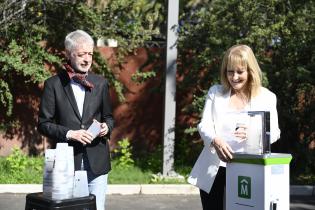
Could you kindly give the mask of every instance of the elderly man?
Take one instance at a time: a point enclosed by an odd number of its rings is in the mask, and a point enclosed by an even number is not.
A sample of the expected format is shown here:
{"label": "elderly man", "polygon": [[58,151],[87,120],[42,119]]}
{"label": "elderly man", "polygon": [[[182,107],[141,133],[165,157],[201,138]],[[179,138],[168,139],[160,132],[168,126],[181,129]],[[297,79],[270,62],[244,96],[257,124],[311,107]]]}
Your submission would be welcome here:
{"label": "elderly man", "polygon": [[[64,42],[67,61],[64,65],[62,70],[56,75],[46,80],[40,106],[39,115],[38,129],[40,133],[57,142],[66,142],[74,148],[74,152],[75,170],[86,170],[88,175],[89,191],[96,196],[97,210],[103,210],[105,207],[105,197],[107,185],[107,175],[111,168],[110,163],[109,145],[108,140],[114,125],[110,102],[110,99],[107,80],[89,71],[91,67],[93,54],[94,42],[91,36],[82,30],[77,30],[67,35]],[[95,121],[100,127],[100,131],[97,136],[93,140],[93,134],[86,129]]]}

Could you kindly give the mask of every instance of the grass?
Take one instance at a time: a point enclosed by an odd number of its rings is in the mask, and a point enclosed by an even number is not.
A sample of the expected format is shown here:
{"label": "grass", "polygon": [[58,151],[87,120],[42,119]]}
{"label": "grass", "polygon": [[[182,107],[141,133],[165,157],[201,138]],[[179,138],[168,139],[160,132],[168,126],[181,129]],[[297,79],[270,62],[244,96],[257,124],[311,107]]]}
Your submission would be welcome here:
{"label": "grass", "polygon": [[[43,165],[44,159],[41,157],[30,157],[26,159],[24,163],[25,167],[17,168],[12,167],[12,163],[8,161],[4,157],[0,157],[0,184],[42,184],[43,178]],[[164,179],[156,175],[150,170],[143,170],[136,166],[131,166],[123,168],[117,165],[118,161],[113,159],[112,164],[112,169],[109,174],[109,184],[165,184],[186,183],[186,181],[171,179]]]}
{"label": "grass", "polygon": [[[17,155],[12,158],[9,161],[8,158],[0,157],[0,184],[41,184],[43,180],[43,167],[44,161],[43,157],[26,157]],[[109,174],[109,184],[186,184],[187,176],[190,171],[190,168],[186,166],[175,166],[176,170],[179,174],[184,175],[184,179],[166,179],[146,167],[146,169],[142,169],[138,166],[134,165],[127,167],[120,167],[117,160],[112,160],[112,169]],[[295,185],[314,185],[315,181],[315,174],[292,174],[290,177],[290,184]]]}
{"label": "grass", "polygon": [[123,168],[124,167],[117,167],[117,161],[112,161],[112,169],[109,174],[108,182],[111,184],[145,184],[150,182],[152,172],[149,170],[144,171],[139,168],[135,166],[131,166]]}

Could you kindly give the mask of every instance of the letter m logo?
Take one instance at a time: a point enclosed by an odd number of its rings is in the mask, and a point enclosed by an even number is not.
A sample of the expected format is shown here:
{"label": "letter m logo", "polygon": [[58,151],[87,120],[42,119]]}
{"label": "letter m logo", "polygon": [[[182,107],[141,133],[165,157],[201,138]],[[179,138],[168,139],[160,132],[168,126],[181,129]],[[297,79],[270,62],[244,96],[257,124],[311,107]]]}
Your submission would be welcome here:
{"label": "letter m logo", "polygon": [[244,198],[247,199],[251,199],[251,179],[250,177],[242,176],[238,176],[238,197]]}

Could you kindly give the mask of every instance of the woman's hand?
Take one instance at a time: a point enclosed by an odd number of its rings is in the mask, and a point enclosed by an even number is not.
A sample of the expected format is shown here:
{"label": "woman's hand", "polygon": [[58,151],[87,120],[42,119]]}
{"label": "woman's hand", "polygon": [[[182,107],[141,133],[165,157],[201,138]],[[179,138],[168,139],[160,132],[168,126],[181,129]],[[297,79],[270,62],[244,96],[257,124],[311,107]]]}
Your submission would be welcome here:
{"label": "woman's hand", "polygon": [[216,136],[212,142],[212,146],[213,145],[218,155],[219,159],[223,161],[224,162],[228,162],[233,158],[232,155],[233,151],[229,145],[221,138]]}
{"label": "woman's hand", "polygon": [[247,129],[246,125],[240,123],[239,122],[236,126],[234,134],[234,136],[238,138],[239,140],[239,142],[245,141],[247,138]]}

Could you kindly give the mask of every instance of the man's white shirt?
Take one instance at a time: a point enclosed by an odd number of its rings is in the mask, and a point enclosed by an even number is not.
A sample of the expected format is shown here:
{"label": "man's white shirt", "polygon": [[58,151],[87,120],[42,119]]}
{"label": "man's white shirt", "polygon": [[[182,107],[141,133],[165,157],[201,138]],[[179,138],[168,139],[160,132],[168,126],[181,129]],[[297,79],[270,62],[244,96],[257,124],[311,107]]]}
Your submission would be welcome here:
{"label": "man's white shirt", "polygon": [[77,83],[72,80],[71,81],[71,85],[76,101],[79,112],[82,118],[83,109],[85,94],[85,89],[81,84]]}

